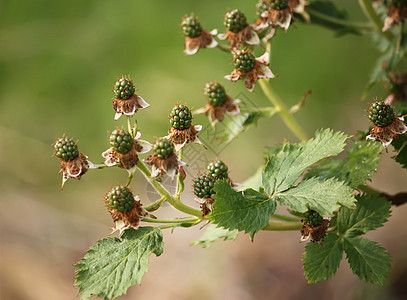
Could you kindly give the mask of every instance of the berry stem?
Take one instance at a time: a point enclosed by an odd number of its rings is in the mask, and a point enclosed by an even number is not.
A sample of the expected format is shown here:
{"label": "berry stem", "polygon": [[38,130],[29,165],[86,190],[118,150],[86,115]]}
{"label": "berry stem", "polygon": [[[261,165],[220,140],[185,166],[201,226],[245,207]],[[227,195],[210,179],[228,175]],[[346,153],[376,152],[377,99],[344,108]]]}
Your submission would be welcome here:
{"label": "berry stem", "polygon": [[230,53],[230,51],[229,47],[226,46],[219,43],[218,44],[216,47],[221,50],[225,52]]}
{"label": "berry stem", "polygon": [[295,231],[299,230],[303,227],[303,223],[301,222],[285,222],[283,221],[279,222],[269,221],[268,224],[261,230],[268,231]]}
{"label": "berry stem", "polygon": [[176,224],[183,223],[195,223],[201,220],[196,217],[188,217],[186,218],[179,218],[167,220],[154,219],[146,218],[141,219],[141,221],[145,222],[156,223],[178,223]]}
{"label": "berry stem", "polygon": [[299,220],[299,218],[297,217],[293,217],[282,215],[277,214],[273,214],[271,217],[272,218],[284,221],[291,222],[298,222]]}
{"label": "berry stem", "polygon": [[149,212],[152,212],[157,210],[163,203],[167,201],[167,197],[166,196],[162,196],[160,199],[147,206],[143,206],[145,207],[143,208]]}
{"label": "berry stem", "polygon": [[[102,163],[103,164],[94,164],[95,168],[93,169],[101,169],[117,166],[121,165],[119,164],[117,164],[110,166],[107,165]],[[91,168],[90,170],[92,170]]]}
{"label": "berry stem", "polygon": [[191,207],[181,202],[179,198],[175,198],[163,185],[154,178],[151,177],[151,174],[149,170],[145,164],[140,160],[137,163],[137,167],[143,174],[147,180],[157,191],[161,196],[165,197],[167,202],[171,204],[173,207],[182,212],[201,218],[203,213],[199,210]]}
{"label": "berry stem", "polygon": [[365,14],[373,23],[376,27],[378,32],[386,38],[389,42],[393,40],[393,34],[389,31],[383,32],[382,29],[383,27],[383,23],[378,15],[372,5],[372,0],[359,0],[359,3],[362,9]]}
{"label": "berry stem", "polygon": [[271,88],[266,79],[259,79],[260,85],[264,93],[271,102],[272,102],[287,126],[302,142],[308,140],[308,136],[289,111],[286,106],[279,98]]}
{"label": "berry stem", "polygon": [[[181,172],[178,172],[177,181],[176,191],[175,196],[177,198],[179,198],[180,194],[184,191],[184,187],[185,187]],[[179,150],[178,155],[178,160],[182,161],[183,157],[183,153],[184,147],[183,147]]]}

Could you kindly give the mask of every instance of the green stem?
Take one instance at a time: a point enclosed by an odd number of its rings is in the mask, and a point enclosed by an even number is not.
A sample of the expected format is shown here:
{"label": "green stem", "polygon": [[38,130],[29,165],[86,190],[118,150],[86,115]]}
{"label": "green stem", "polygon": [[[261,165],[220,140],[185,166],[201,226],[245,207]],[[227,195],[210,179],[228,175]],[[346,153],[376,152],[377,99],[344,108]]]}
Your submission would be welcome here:
{"label": "green stem", "polygon": [[329,16],[319,12],[312,9],[308,9],[307,11],[310,15],[330,23],[353,28],[359,30],[371,31],[373,28],[371,24],[370,23],[352,22],[345,20]]}
{"label": "green stem", "polygon": [[380,193],[380,192],[366,185],[360,185],[359,187],[358,185],[358,190],[359,190],[368,194],[373,195],[379,195]]}
{"label": "green stem", "polygon": [[382,34],[388,41],[392,41],[394,37],[392,33],[388,31],[384,32],[382,31],[383,25],[383,23],[380,18],[376,13],[372,5],[372,1],[370,0],[359,0],[359,3],[366,16],[373,22],[376,27],[378,32]]}
{"label": "green stem", "polygon": [[223,45],[219,43],[218,44],[216,47],[221,50],[225,52],[230,53],[230,50],[228,46]]}
{"label": "green stem", "polygon": [[271,88],[266,79],[259,79],[260,85],[264,93],[268,98],[274,105],[280,114],[280,115],[287,126],[302,142],[308,140],[308,137],[304,130],[302,129],[293,116],[289,111],[283,102],[279,99],[275,93]]}
{"label": "green stem", "polygon": [[274,214],[270,217],[272,218],[284,221],[291,222],[298,222],[299,220],[299,218],[293,217],[282,215],[276,214]]}
{"label": "green stem", "polygon": [[276,107],[263,107],[261,108],[246,108],[242,109],[242,112],[256,112],[261,113],[265,115],[272,116],[279,111],[278,110]]}
{"label": "green stem", "polygon": [[164,220],[145,218],[144,218],[140,220],[144,222],[157,223],[177,223],[175,224],[184,223],[194,223],[201,220],[195,217],[188,217],[186,218],[172,219],[168,220]]}
{"label": "green stem", "polygon": [[279,222],[269,221],[268,224],[261,230],[270,231],[295,231],[299,230],[303,227],[303,223],[299,222]]}
{"label": "green stem", "polygon": [[[185,185],[184,184],[184,179],[182,178],[183,176],[181,172],[178,172],[177,181],[177,183],[175,197],[178,198],[180,197],[180,195],[184,190]],[[184,147],[183,147],[179,150],[178,155],[178,160],[180,160],[180,162],[183,158],[183,153]]]}
{"label": "green stem", "polygon": [[151,174],[146,165],[140,160],[137,163],[137,167],[143,174],[148,181],[157,191],[161,196],[166,197],[166,201],[172,205],[175,208],[180,211],[197,217],[200,218],[202,217],[202,212],[199,210],[186,205],[180,201],[180,199],[173,197],[169,191],[159,182],[156,179],[151,177]]}
{"label": "green stem", "polygon": [[165,196],[163,196],[158,200],[149,205],[145,206],[144,205],[144,209],[148,211],[148,212],[152,212],[157,210],[163,203],[167,201],[167,197]]}
{"label": "green stem", "polygon": [[112,167],[117,166],[121,165],[120,164],[116,164],[111,166],[108,166],[104,164],[95,164],[93,165],[97,168],[94,169],[100,169]]}

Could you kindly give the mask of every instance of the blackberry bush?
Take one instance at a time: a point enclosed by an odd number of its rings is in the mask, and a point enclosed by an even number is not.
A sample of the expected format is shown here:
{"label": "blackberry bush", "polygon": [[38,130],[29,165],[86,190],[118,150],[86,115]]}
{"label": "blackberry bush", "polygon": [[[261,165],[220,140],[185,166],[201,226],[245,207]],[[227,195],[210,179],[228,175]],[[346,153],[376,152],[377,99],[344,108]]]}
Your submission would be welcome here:
{"label": "blackberry bush", "polygon": [[192,15],[183,19],[181,25],[184,35],[190,37],[197,37],[201,35],[202,29],[201,25],[197,17],[196,17]]}
{"label": "blackberry bush", "polygon": [[172,142],[165,138],[160,138],[162,139],[157,140],[153,147],[153,150],[157,155],[160,159],[164,159],[168,157],[173,153],[174,153],[174,147],[175,149],[173,142]]}
{"label": "blackberry bush", "polygon": [[323,217],[317,212],[313,210],[310,210],[305,213],[304,214],[304,221],[310,226],[316,226],[321,224],[323,220]]}
{"label": "blackberry bush", "polygon": [[288,0],[271,0],[271,4],[270,5],[272,9],[279,10],[286,9],[288,6]]}
{"label": "blackberry bush", "polygon": [[208,82],[205,86],[204,90],[204,94],[209,98],[209,102],[214,106],[220,106],[224,104],[226,100],[226,93],[224,87],[216,81],[211,81],[213,82]]}
{"label": "blackberry bush", "polygon": [[369,110],[369,118],[372,123],[376,126],[380,127],[384,127],[387,126],[393,122],[395,115],[393,110],[390,105],[385,104],[383,101],[375,101],[371,106]]}
{"label": "blackberry bush", "polygon": [[114,85],[114,89],[113,91],[116,98],[126,100],[130,98],[135,92],[135,87],[132,81],[129,77],[125,76],[117,80],[116,84]]}
{"label": "blackberry bush", "polygon": [[119,185],[115,187],[110,191],[110,192],[106,194],[105,198],[105,202],[108,209],[110,210],[114,209],[118,211],[119,212],[124,213],[130,211],[134,206],[134,202],[135,200],[133,194],[128,188],[124,186]]}
{"label": "blackberry bush", "polygon": [[234,53],[233,61],[235,69],[236,69],[241,72],[246,73],[252,70],[254,67],[256,63],[255,56],[248,49],[244,49],[242,50],[236,50]]}
{"label": "blackberry bush", "polygon": [[128,153],[132,148],[133,144],[134,141],[129,132],[128,132],[123,129],[116,129],[111,133],[110,138],[110,144],[116,152],[118,152],[124,154]]}
{"label": "blackberry bush", "polygon": [[180,104],[174,107],[171,112],[169,116],[170,122],[172,127],[180,130],[187,129],[191,126],[192,122],[192,114],[188,107],[184,105]]}
{"label": "blackberry bush", "polygon": [[54,151],[55,156],[65,161],[73,160],[78,157],[79,153],[78,148],[76,144],[73,140],[73,138],[69,139],[67,137],[63,137],[61,138],[60,138],[55,142],[54,147],[55,153]]}
{"label": "blackberry bush", "polygon": [[207,171],[209,175],[213,176],[216,180],[219,179],[224,179],[228,178],[228,168],[225,163],[219,160],[218,161],[210,163],[207,168]]}
{"label": "blackberry bush", "polygon": [[248,25],[246,16],[240,11],[240,10],[236,9],[235,10],[229,11],[225,14],[224,20],[224,24],[229,31],[236,33],[240,31]]}
{"label": "blackberry bush", "polygon": [[199,198],[206,199],[211,197],[215,193],[213,189],[215,183],[217,179],[211,175],[207,173],[204,173],[199,176],[193,180],[193,190],[195,195]]}

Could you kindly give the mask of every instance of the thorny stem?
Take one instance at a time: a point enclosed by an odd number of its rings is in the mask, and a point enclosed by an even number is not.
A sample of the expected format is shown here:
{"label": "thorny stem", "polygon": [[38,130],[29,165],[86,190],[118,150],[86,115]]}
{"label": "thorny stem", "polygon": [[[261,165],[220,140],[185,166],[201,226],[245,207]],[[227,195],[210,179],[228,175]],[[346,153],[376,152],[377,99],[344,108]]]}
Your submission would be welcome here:
{"label": "thorny stem", "polygon": [[156,223],[178,223],[176,224],[183,223],[194,223],[199,221],[201,220],[196,217],[189,217],[185,218],[180,218],[167,220],[163,220],[146,218],[141,219],[141,221],[145,222]]}
{"label": "thorny stem", "polygon": [[143,174],[147,180],[157,191],[161,196],[166,197],[166,201],[172,205],[175,208],[180,211],[197,217],[200,218],[202,217],[202,212],[199,210],[191,207],[181,202],[179,198],[175,198],[163,185],[154,178],[151,177],[151,174],[146,165],[140,160],[137,163],[137,167]]}
{"label": "thorny stem", "polygon": [[285,105],[278,97],[271,88],[266,79],[259,79],[260,85],[264,93],[267,97],[274,105],[278,111],[278,112],[289,129],[302,141],[309,140],[307,135],[302,128],[297,122],[293,116],[289,111]]}
{"label": "thorny stem", "polygon": [[388,31],[384,32],[382,31],[383,25],[383,23],[380,18],[376,13],[372,5],[372,0],[359,0],[359,3],[366,16],[373,22],[376,27],[378,32],[384,36],[388,41],[392,41],[394,37],[392,33]]}
{"label": "thorny stem", "polygon": [[303,226],[304,225],[300,222],[286,222],[282,221],[282,222],[269,221],[268,224],[261,230],[268,231],[295,231],[300,230]]}

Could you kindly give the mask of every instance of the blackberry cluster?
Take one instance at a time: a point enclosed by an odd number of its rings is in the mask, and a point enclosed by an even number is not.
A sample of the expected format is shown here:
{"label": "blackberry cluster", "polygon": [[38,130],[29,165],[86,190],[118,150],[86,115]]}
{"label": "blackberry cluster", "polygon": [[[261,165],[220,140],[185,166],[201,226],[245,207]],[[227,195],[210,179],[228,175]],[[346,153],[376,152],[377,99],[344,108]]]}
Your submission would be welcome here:
{"label": "blackberry cluster", "polygon": [[383,101],[376,101],[376,102],[372,104],[369,110],[369,119],[374,125],[379,127],[383,127],[387,126],[392,123],[395,115],[393,110],[390,105],[385,104]]}
{"label": "blackberry cluster", "polygon": [[282,10],[287,8],[288,6],[288,0],[271,0],[271,4],[270,5],[272,9],[278,10]]}
{"label": "blackberry cluster", "polygon": [[129,133],[123,129],[116,129],[111,133],[110,138],[110,144],[116,152],[118,152],[124,154],[128,153],[132,148],[133,144],[133,139]]}
{"label": "blackberry cluster", "polygon": [[260,0],[256,5],[256,13],[258,17],[261,17],[262,13],[269,10],[271,8],[270,4],[268,0]]}
{"label": "blackberry cluster", "polygon": [[57,157],[65,161],[73,160],[78,157],[79,153],[76,143],[73,140],[73,138],[69,139],[65,137],[62,137],[57,140],[54,145],[55,155]]}
{"label": "blackberry cluster", "polygon": [[130,211],[134,206],[134,197],[132,193],[127,187],[118,185],[120,186],[118,186],[114,187],[105,197],[105,201],[106,205],[109,210],[114,209],[122,213]]}
{"label": "blackberry cluster", "polygon": [[191,126],[192,122],[192,114],[188,107],[180,104],[181,105],[176,105],[172,110],[169,116],[171,125],[173,128],[183,130],[183,129],[187,129]]}
{"label": "blackberry cluster", "polygon": [[218,161],[210,163],[207,168],[208,174],[215,178],[216,180],[220,179],[224,179],[228,178],[228,168],[225,163],[219,160]]}
{"label": "blackberry cluster", "polygon": [[174,151],[174,145],[172,142],[165,138],[161,138],[154,144],[153,149],[154,151],[160,159],[164,159],[170,156]]}
{"label": "blackberry cluster", "polygon": [[224,104],[226,100],[226,93],[224,87],[221,85],[216,81],[211,81],[213,82],[208,82],[205,86],[204,90],[204,94],[209,98],[209,103],[214,106],[220,106]]}
{"label": "blackberry cluster", "polygon": [[198,19],[198,18],[192,15],[187,17],[182,20],[181,26],[183,30],[184,35],[190,37],[197,37],[201,35],[202,29],[202,28]]}
{"label": "blackberry cluster", "polygon": [[236,33],[240,31],[248,25],[246,16],[240,11],[236,9],[235,10],[229,11],[225,14],[224,20],[224,24],[229,31]]}
{"label": "blackberry cluster", "polygon": [[126,76],[124,76],[118,80],[114,86],[114,90],[113,91],[116,98],[126,100],[130,98],[135,92],[135,87],[131,79]]}
{"label": "blackberry cluster", "polygon": [[193,180],[193,186],[194,194],[199,198],[208,199],[206,198],[211,198],[211,196],[215,193],[213,189],[215,183],[217,179],[209,174],[207,173],[203,173],[198,177]]}
{"label": "blackberry cluster", "polygon": [[323,217],[317,212],[313,210],[310,210],[305,213],[304,214],[304,221],[310,226],[316,226],[321,224],[323,220]]}
{"label": "blackberry cluster", "polygon": [[248,72],[253,69],[256,63],[255,58],[255,56],[248,49],[245,49],[241,50],[237,50],[234,52],[234,56],[233,61],[235,68],[239,71],[244,73]]}

